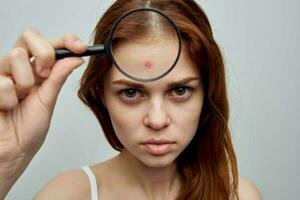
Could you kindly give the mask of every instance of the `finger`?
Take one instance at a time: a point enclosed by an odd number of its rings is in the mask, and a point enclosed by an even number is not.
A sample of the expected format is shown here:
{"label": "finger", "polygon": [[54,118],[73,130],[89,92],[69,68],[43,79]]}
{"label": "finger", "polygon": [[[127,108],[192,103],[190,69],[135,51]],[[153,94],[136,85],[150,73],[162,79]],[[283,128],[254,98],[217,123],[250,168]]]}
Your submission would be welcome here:
{"label": "finger", "polygon": [[13,80],[12,80],[8,77],[1,75],[0,76],[0,110],[6,110],[13,109],[18,103],[18,99],[17,94],[16,94]]}
{"label": "finger", "polygon": [[11,76],[13,81],[15,82],[16,91],[19,98],[23,98],[28,92],[34,84],[35,81],[34,78],[31,65],[30,66],[28,55],[26,50],[20,47],[17,47],[12,50],[5,56],[5,60],[6,60],[5,64],[1,65],[0,71],[0,75],[1,74],[8,76]]}
{"label": "finger", "polygon": [[21,47],[27,50],[29,56],[34,56],[38,74],[41,76],[46,77],[48,73],[41,73],[44,71],[51,69],[51,68],[55,62],[55,54],[54,49],[49,41],[43,37],[40,33],[33,29],[26,29],[20,36],[15,44],[15,47]]}
{"label": "finger", "polygon": [[70,57],[72,58],[67,58],[60,60],[54,65],[51,73],[49,77],[43,82],[39,88],[39,92],[41,100],[42,100],[44,105],[47,105],[49,110],[53,110],[58,94],[67,78],[72,72],[73,70],[82,64],[83,64],[84,60],[82,58],[76,57]]}
{"label": "finger", "polygon": [[54,48],[66,48],[73,52],[77,54],[82,53],[87,50],[87,45],[83,42],[82,42],[78,36],[71,34],[67,34],[53,41],[52,44]]}
{"label": "finger", "polygon": [[[67,78],[72,72],[76,68],[85,62],[82,58],[78,57],[71,57],[69,58],[65,58],[57,61],[53,67],[50,76],[43,82],[39,88],[39,94],[40,98],[43,102],[43,104],[47,106],[49,110],[53,110],[57,97],[63,85]],[[70,50],[75,53],[81,53],[86,51],[87,45],[80,41],[78,37],[74,35],[69,34],[61,37],[52,42],[53,47],[58,48],[66,48]]]}

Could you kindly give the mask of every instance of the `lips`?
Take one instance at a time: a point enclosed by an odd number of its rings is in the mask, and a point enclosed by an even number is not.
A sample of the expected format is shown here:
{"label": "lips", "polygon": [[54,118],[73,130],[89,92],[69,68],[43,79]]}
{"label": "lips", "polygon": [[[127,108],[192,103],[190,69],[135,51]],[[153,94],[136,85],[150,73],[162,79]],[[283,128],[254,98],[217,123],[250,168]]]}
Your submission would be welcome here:
{"label": "lips", "polygon": [[175,144],[175,142],[167,140],[158,140],[152,139],[147,141],[142,143],[142,144],[147,152],[154,155],[163,155],[169,152],[174,144]]}

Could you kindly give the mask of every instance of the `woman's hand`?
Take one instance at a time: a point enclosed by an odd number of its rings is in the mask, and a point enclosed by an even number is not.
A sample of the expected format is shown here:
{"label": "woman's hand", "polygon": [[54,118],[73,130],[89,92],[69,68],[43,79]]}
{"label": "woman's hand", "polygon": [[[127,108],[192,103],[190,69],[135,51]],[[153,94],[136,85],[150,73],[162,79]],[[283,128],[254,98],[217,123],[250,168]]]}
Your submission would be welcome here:
{"label": "woman's hand", "polygon": [[[57,97],[62,86],[69,74],[76,68],[83,63],[82,58],[67,58],[57,61],[55,59],[55,48],[66,48],[75,53],[81,53],[85,51],[87,47],[79,38],[71,34],[65,35],[53,42],[50,42],[39,33],[32,29],[26,29],[17,40],[14,48],[0,59],[0,194],[10,189],[5,184],[10,179],[17,179],[26,167],[32,158],[39,149],[43,143],[47,134]],[[31,58],[34,57],[34,62]]]}

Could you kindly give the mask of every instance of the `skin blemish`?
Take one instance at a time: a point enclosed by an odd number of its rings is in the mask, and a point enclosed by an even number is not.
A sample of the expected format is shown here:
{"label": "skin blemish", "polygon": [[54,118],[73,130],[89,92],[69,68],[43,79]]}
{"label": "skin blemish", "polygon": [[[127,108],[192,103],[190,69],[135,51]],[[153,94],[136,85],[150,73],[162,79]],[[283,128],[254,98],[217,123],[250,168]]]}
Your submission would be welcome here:
{"label": "skin blemish", "polygon": [[150,69],[151,68],[153,67],[153,63],[150,61],[146,61],[144,64],[145,67]]}

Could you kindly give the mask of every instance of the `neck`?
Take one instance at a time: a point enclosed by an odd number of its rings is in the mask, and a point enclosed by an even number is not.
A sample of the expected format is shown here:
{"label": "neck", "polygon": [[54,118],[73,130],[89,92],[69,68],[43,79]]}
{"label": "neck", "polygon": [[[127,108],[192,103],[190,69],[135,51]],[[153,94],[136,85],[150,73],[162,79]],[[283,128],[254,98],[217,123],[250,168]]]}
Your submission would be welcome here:
{"label": "neck", "polygon": [[147,197],[147,199],[175,199],[179,191],[180,187],[180,176],[177,171],[176,163],[175,162],[169,165],[162,167],[150,167],[146,165],[139,160],[128,151],[124,150],[119,154],[118,158],[122,166],[124,173],[130,182],[139,187]]}

